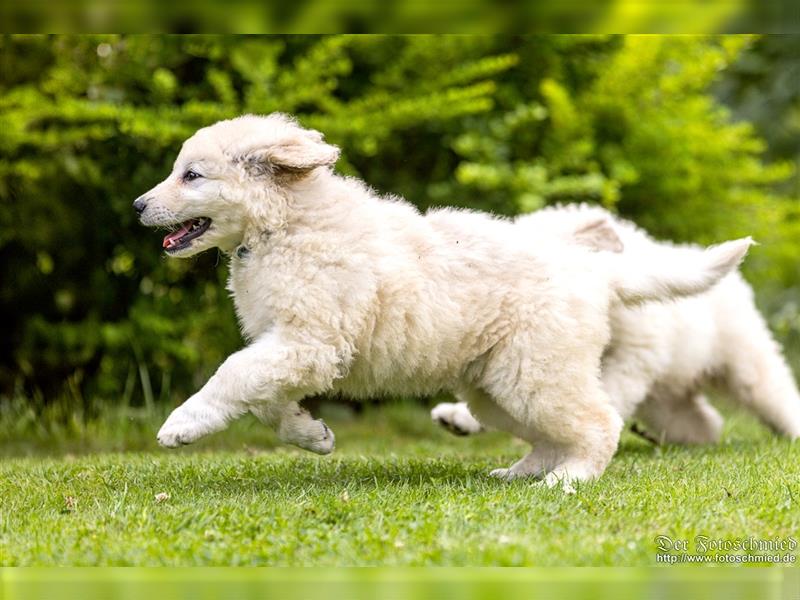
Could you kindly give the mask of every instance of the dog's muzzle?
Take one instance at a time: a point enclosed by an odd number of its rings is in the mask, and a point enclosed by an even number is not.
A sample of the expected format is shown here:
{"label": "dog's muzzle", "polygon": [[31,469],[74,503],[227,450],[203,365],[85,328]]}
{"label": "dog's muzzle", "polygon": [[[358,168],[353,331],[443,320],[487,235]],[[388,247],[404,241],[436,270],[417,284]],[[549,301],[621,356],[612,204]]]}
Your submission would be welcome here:
{"label": "dog's muzzle", "polygon": [[138,197],[133,203],[133,207],[136,212],[138,216],[141,216],[144,211],[147,207],[147,205],[149,198]]}

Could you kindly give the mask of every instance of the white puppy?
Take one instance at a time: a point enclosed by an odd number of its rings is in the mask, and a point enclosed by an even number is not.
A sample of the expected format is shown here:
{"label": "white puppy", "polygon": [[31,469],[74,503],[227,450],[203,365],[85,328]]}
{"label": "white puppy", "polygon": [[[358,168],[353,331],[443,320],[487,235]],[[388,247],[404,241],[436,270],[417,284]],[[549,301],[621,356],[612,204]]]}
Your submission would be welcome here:
{"label": "white puppy", "polygon": [[751,241],[730,242],[706,252],[690,264],[662,265],[644,263],[627,254],[595,253],[570,243],[539,243],[514,223],[477,213],[443,208],[423,216],[412,206],[396,198],[381,198],[356,179],[340,177],[330,170],[340,153],[317,132],[304,129],[282,114],[245,116],[202,129],[185,142],[168,178],[133,203],[144,225],[177,227],[162,243],[169,256],[187,257],[216,246],[231,256],[229,286],[248,346],[228,358],[205,386],[171,414],[158,433],[159,443],[172,448],[222,429],[249,410],[276,429],[283,440],[323,454],[333,449],[333,435],[322,422],[312,419],[297,403],[307,395],[330,392],[361,398],[387,393],[411,395],[450,390],[461,393],[485,422],[535,444],[534,450],[514,466],[494,473],[504,477],[538,475],[550,483],[599,477],[616,450],[622,421],[611,405],[598,377],[601,357],[610,335],[608,316],[611,305],[648,298],[664,298],[705,290],[738,265]]}
{"label": "white puppy", "polygon": [[[711,443],[719,440],[723,419],[702,394],[703,385],[720,382],[737,401],[777,432],[792,438],[800,437],[800,398],[795,382],[778,346],[756,308],[751,289],[738,273],[731,273],[707,293],[666,303],[648,303],[638,306],[614,304],[611,311],[612,336],[603,358],[602,375],[605,390],[622,417],[641,419],[655,440],[674,443]],[[657,243],[640,229],[602,209],[585,205],[546,209],[520,218],[516,222],[532,236],[548,236],[592,247],[649,256],[682,258],[702,255],[697,247]],[[438,404],[430,414],[434,420],[457,433],[466,434],[479,432],[483,428],[463,402]]]}

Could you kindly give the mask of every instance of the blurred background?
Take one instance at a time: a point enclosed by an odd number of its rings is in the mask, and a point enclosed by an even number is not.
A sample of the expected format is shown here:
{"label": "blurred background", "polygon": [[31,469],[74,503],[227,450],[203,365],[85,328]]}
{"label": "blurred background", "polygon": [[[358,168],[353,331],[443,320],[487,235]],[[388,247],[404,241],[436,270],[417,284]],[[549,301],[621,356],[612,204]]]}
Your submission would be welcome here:
{"label": "blurred background", "polygon": [[0,29],[16,32],[41,31],[67,33],[98,31],[201,32],[226,33],[448,33],[556,33],[607,33],[798,33],[796,2],[789,0],[682,0],[649,2],[640,0],[570,0],[563,2],[516,2],[512,0],[461,0],[457,2],[424,2],[404,0],[295,0],[291,2],[260,2],[256,0],[231,0],[221,3],[210,0],[198,0],[189,5],[148,0],[58,0],[29,0],[0,3]]}
{"label": "blurred background", "polygon": [[86,423],[112,408],[159,412],[186,399],[242,341],[225,285],[227,260],[213,251],[191,260],[167,260],[161,251],[160,234],[139,226],[130,204],[167,174],[183,140],[201,126],[243,113],[289,112],[342,148],[339,172],[360,177],[381,192],[401,195],[417,206],[456,205],[511,215],[565,202],[595,202],[634,220],[660,238],[705,243],[751,234],[762,244],[752,250],[744,268],[762,309],[797,370],[800,349],[800,36],[285,36],[119,36],[65,35],[0,37],[0,311],[6,315],[0,341],[0,439],[41,420]]}

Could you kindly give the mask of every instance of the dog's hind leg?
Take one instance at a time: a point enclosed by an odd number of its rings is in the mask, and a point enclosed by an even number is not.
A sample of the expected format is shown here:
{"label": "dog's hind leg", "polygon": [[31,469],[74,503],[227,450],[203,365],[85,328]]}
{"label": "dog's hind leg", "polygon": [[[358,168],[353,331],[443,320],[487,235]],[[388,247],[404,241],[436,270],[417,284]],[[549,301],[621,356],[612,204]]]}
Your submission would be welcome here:
{"label": "dog's hind leg", "polygon": [[[571,482],[595,479],[601,475],[616,451],[623,422],[617,411],[612,406],[590,364],[579,370],[576,364],[568,381],[558,382],[529,381],[524,377],[515,378],[510,389],[500,383],[494,390],[489,389],[490,398],[501,410],[490,413],[496,416],[494,423],[487,422],[485,412],[470,400],[470,408],[481,422],[511,433],[534,444],[532,452],[509,468],[494,470],[491,475],[505,479],[533,476],[542,477],[549,486],[560,484],[567,493],[573,490]],[[530,370],[537,372],[536,367],[532,365]]]}
{"label": "dog's hind leg", "polygon": [[[546,460],[556,462],[555,466],[549,467],[544,482],[551,487],[560,483],[568,493],[572,491],[571,482],[594,480],[602,474],[617,450],[623,420],[610,403],[600,385],[597,381],[595,385],[589,384],[573,396],[569,405],[561,403],[569,398],[558,397],[553,407],[558,407],[558,412],[552,412],[537,426],[544,438],[534,449],[534,454]],[[549,401],[541,394],[537,401]]]}
{"label": "dog's hind leg", "polygon": [[631,417],[650,392],[654,381],[657,377],[659,361],[663,360],[659,353],[660,348],[657,341],[649,339],[650,333],[643,333],[638,340],[630,331],[624,331],[615,342],[614,347],[609,349],[603,359],[601,376],[604,388],[612,404],[624,420]]}
{"label": "dog's hind leg", "polygon": [[283,403],[266,402],[262,404],[256,404],[250,408],[251,413],[262,422],[275,430],[280,440],[318,454],[330,454],[335,448],[335,437],[333,431],[320,419],[315,419],[308,410],[302,407],[295,401],[288,401]]}
{"label": "dog's hind leg", "polygon": [[720,438],[724,419],[715,408],[711,406],[703,394],[688,393],[675,395],[659,392],[649,397],[638,408],[635,416],[644,422],[648,435],[660,443],[669,443],[693,445],[717,443]]}
{"label": "dog's hind leg", "polygon": [[775,431],[793,439],[800,438],[800,396],[792,373],[783,356],[779,346],[772,336],[765,322],[752,305],[738,311],[736,320],[723,332],[724,372],[725,382],[732,395],[744,406]]}
{"label": "dog's hind leg", "polygon": [[563,450],[540,435],[536,435],[534,430],[521,424],[515,419],[486,393],[476,388],[463,388],[456,396],[463,401],[453,405],[466,412],[478,425],[508,432],[534,445],[534,449],[521,459],[508,468],[496,469],[489,474],[494,477],[509,480],[521,477],[534,477],[543,478],[564,459]]}
{"label": "dog's hind leg", "polygon": [[573,491],[572,482],[596,479],[602,474],[616,451],[623,422],[616,410],[612,407],[597,381],[594,388],[588,386],[572,394],[563,390],[541,390],[528,396],[528,401],[534,404],[528,437],[533,439],[533,450],[521,460],[506,469],[497,469],[490,474],[505,479],[533,476],[543,478],[546,484],[551,487],[560,484],[567,493]]}
{"label": "dog's hind leg", "polygon": [[479,428],[490,428],[507,432],[519,438],[532,443],[534,439],[531,430],[520,423],[505,410],[488,394],[479,388],[471,386],[462,386],[456,395],[460,402],[455,405],[463,412],[465,411]]}

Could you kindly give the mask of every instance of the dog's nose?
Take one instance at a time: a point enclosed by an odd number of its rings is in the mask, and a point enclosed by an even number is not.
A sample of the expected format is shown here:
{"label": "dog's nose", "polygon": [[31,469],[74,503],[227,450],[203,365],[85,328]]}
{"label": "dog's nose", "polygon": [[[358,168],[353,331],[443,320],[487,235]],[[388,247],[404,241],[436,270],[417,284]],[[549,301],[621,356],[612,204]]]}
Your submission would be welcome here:
{"label": "dog's nose", "polygon": [[144,197],[139,197],[134,201],[133,206],[134,209],[138,215],[141,215],[147,206],[147,199],[143,198]]}

